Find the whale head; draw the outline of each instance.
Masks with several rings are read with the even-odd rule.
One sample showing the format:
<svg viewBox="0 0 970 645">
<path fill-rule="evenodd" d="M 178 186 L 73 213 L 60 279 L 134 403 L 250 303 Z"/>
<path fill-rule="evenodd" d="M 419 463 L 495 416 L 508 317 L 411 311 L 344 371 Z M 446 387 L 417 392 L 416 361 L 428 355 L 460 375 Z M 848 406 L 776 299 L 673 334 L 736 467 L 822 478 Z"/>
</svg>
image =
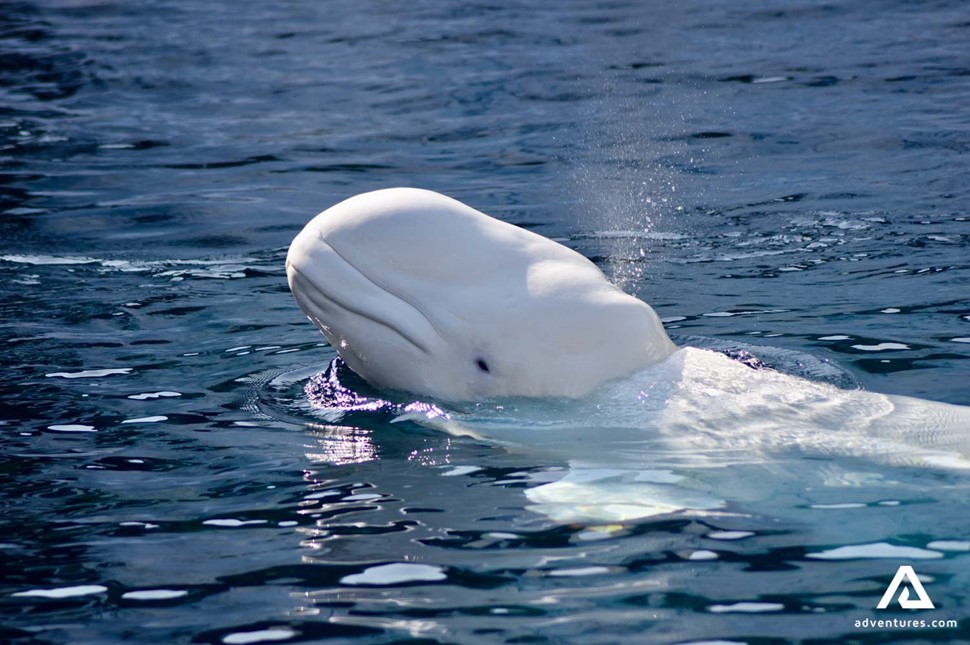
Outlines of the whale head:
<svg viewBox="0 0 970 645">
<path fill-rule="evenodd" d="M 534 233 L 490 217 L 451 198 L 426 190 L 397 187 L 358 195 L 333 206 L 310 221 L 290 246 L 286 262 L 288 284 L 302 310 L 320 329 L 348 366 L 373 385 L 427 395 L 450 402 L 509 396 L 581 398 L 605 381 L 625 376 L 665 358 L 676 349 L 650 306 L 613 286 L 593 263 L 571 249 Z"/>
</svg>

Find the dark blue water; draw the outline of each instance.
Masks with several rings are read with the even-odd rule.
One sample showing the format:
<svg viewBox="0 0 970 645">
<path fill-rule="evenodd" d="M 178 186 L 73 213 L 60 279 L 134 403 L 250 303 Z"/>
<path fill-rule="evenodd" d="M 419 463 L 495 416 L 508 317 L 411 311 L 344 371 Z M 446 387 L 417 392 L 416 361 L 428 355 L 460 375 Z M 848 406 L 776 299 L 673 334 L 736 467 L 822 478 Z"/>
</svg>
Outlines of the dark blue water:
<svg viewBox="0 0 970 645">
<path fill-rule="evenodd" d="M 760 515 L 757 507 L 719 518 L 672 516 L 620 526 L 562 524 L 527 509 L 523 491 L 558 466 L 472 439 L 454 438 L 365 410 L 329 424 L 311 413 L 303 386 L 336 356 L 291 300 L 282 267 L 288 243 L 311 216 L 348 195 L 406 184 L 442 191 L 497 217 L 565 242 L 656 308 L 674 336 L 800 352 L 832 365 L 849 383 L 882 392 L 970 405 L 970 107 L 970 14 L 962 1 L 603 3 L 500 3 L 63 1 L 4 3 L 0 9 L 0 341 L 3 352 L 0 386 L 0 640 L 13 643 L 202 642 L 681 643 L 970 642 L 970 527 L 966 505 L 942 473 L 940 495 L 890 491 L 862 482 L 808 522 Z M 937 606 L 935 611 L 873 610 L 898 565 L 914 562 Z M 882 543 L 916 549 L 914 556 L 810 557 L 842 546 Z M 945 628 L 854 627 L 856 619 L 957 620 Z"/>
</svg>

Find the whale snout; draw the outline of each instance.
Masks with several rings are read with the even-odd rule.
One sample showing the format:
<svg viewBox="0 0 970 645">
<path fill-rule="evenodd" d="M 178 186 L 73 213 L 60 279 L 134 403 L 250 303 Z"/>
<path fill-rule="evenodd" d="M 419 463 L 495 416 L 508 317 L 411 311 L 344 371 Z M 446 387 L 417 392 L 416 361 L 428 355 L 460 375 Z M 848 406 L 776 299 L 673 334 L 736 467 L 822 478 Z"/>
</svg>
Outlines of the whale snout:
<svg viewBox="0 0 970 645">
<path fill-rule="evenodd" d="M 422 312 L 379 282 L 372 279 L 349 261 L 318 231 L 308 226 L 291 245 L 286 262 L 288 283 L 297 303 L 310 320 L 318 326 L 330 343 L 353 370 L 369 381 L 400 389 L 407 389 L 414 381 L 413 377 L 398 378 L 394 375 L 415 374 L 417 366 L 426 362 L 441 339 L 433 325 Z"/>
<path fill-rule="evenodd" d="M 429 340 L 434 334 L 434 328 L 421 312 L 388 290 L 368 278 L 338 254 L 325 241 L 321 240 L 308 252 L 287 259 L 287 274 L 290 287 L 301 307 L 315 322 L 331 334 L 335 333 L 333 327 L 323 321 L 334 320 L 342 316 L 353 317 L 384 327 L 424 353 L 430 353 Z"/>
</svg>

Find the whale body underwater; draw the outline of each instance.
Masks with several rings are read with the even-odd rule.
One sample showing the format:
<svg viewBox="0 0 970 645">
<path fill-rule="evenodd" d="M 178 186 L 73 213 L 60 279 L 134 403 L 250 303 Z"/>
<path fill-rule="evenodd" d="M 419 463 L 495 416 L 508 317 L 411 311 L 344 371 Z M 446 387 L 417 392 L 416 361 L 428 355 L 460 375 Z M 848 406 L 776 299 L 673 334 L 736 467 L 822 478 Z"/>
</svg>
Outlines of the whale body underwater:
<svg viewBox="0 0 970 645">
<path fill-rule="evenodd" d="M 949 477 L 946 487 L 964 490 L 970 483 L 970 407 L 845 388 L 768 368 L 756 369 L 715 351 L 674 345 L 652 307 L 615 287 L 591 261 L 559 243 L 493 218 L 437 192 L 397 187 L 351 197 L 314 217 L 292 242 L 285 262 L 289 285 L 298 304 L 350 368 L 374 387 L 430 398 L 434 405 L 399 407 L 400 419 L 567 461 L 569 468 L 526 492 L 534 509 L 558 521 L 623 521 L 675 512 L 714 513 L 774 496 L 787 487 L 803 501 L 807 490 L 824 491 L 878 480 L 880 487 L 940 487 L 938 476 Z M 873 466 L 899 466 L 894 478 Z M 338 418 L 341 403 L 323 403 Z"/>
</svg>

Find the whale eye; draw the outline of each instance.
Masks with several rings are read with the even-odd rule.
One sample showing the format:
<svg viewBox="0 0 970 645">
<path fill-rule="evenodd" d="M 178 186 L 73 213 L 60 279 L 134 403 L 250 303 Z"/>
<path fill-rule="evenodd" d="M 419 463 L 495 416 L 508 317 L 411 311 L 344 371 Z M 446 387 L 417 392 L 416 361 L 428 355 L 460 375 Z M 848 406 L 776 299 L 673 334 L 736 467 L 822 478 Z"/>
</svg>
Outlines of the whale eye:
<svg viewBox="0 0 970 645">
<path fill-rule="evenodd" d="M 488 365 L 484 360 L 479 358 L 475 361 L 477 366 L 482 372 L 491 373 Z"/>
</svg>

